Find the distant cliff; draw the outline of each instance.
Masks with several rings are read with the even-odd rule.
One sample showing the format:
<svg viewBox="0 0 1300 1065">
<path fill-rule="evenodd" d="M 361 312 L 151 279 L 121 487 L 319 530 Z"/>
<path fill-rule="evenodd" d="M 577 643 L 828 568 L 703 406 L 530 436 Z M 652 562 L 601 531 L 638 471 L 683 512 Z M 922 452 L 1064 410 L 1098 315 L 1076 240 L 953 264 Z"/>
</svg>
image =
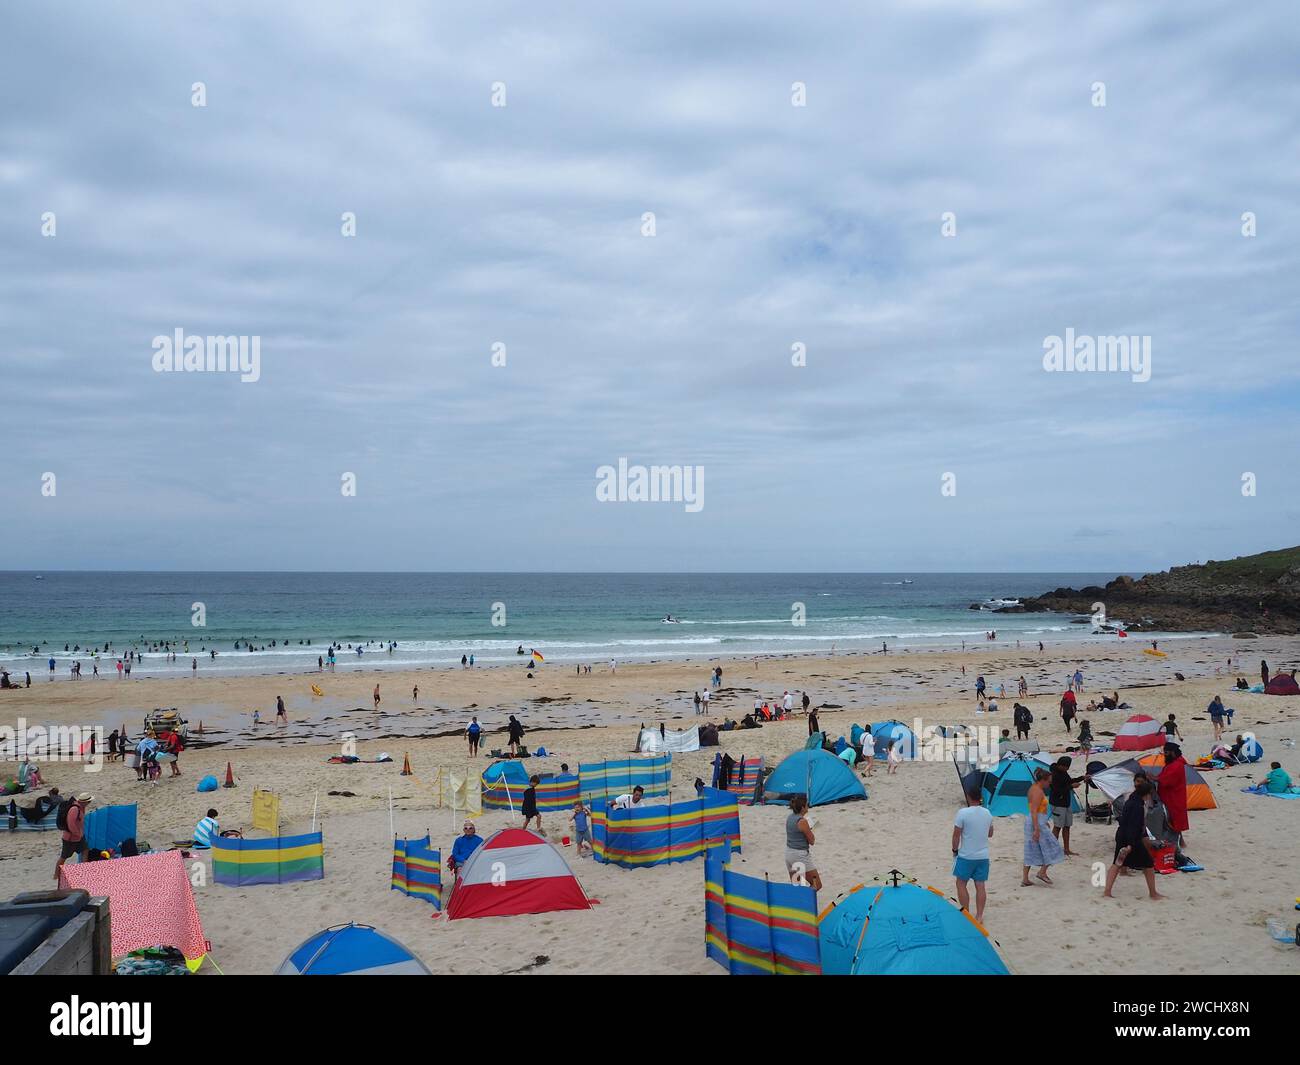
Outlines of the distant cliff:
<svg viewBox="0 0 1300 1065">
<path fill-rule="evenodd" d="M 1118 577 L 1102 587 L 1061 588 L 1037 597 L 1024 598 L 1019 606 L 1005 607 L 999 612 L 1031 612 L 1050 611 L 1090 616 L 1095 602 L 1104 603 L 1107 618 L 1121 618 L 1132 631 L 1247 631 L 1260 634 L 1300 634 L 1300 546 L 1223 561 L 1177 567 L 1137 579 Z"/>
</svg>

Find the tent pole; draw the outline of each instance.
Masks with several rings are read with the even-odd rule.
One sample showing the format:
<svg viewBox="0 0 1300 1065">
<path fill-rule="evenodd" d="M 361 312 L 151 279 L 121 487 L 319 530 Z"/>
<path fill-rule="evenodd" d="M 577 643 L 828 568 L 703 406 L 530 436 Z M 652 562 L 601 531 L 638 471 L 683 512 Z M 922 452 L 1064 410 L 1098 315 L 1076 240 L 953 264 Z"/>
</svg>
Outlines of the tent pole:
<svg viewBox="0 0 1300 1065">
<path fill-rule="evenodd" d="M 311 828 L 313 834 L 316 830 L 316 826 L 319 790 L 317 788 L 314 793 L 313 810 Z M 278 818 L 277 823 L 276 834 L 279 835 Z"/>
<path fill-rule="evenodd" d="M 390 835 L 395 841 L 396 835 L 394 825 L 393 805 L 392 796 L 391 783 L 388 789 L 388 806 L 390 817 Z"/>
</svg>

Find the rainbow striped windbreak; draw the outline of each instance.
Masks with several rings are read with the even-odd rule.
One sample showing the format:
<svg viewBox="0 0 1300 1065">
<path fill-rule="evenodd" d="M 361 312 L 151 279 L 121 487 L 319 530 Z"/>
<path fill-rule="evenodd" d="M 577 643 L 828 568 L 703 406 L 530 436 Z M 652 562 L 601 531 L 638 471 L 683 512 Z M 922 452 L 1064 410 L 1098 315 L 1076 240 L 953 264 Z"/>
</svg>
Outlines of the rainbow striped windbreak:
<svg viewBox="0 0 1300 1065">
<path fill-rule="evenodd" d="M 667 753 L 648 757 L 580 764 L 580 789 L 583 800 L 594 800 L 630 792 L 638 785 L 644 788 L 646 798 L 668 797 L 671 777 L 671 755 Z"/>
<path fill-rule="evenodd" d="M 739 851 L 741 843 L 738 803 L 735 796 L 706 787 L 699 799 L 665 805 L 654 805 L 625 810 L 611 810 L 601 801 L 593 805 L 592 822 L 594 856 L 597 861 L 627 868 L 639 868 L 697 858 L 709 848 L 724 843 Z"/>
<path fill-rule="evenodd" d="M 811 887 L 779 883 L 735 872 L 726 863 L 725 848 L 712 849 L 705 857 L 705 910 L 706 956 L 718 962 L 733 975 L 821 975 L 816 893 Z"/>
<path fill-rule="evenodd" d="M 215 883 L 235 886 L 274 884 L 323 879 L 323 833 L 315 833 L 263 839 L 213 838 L 211 849 Z"/>
<path fill-rule="evenodd" d="M 579 799 L 579 777 L 572 774 L 561 774 L 551 779 L 542 781 L 536 788 L 537 807 L 540 813 L 572 812 L 573 804 Z M 490 781 L 484 778 L 482 788 L 483 808 L 487 810 L 519 810 L 527 785 L 515 784 L 507 785 L 503 778 Z"/>
<path fill-rule="evenodd" d="M 764 760 L 761 755 L 748 759 L 742 759 L 735 765 L 726 791 L 737 795 L 741 804 L 752 805 L 755 788 L 763 774 Z M 715 770 L 715 785 L 717 775 Z"/>
<path fill-rule="evenodd" d="M 430 836 L 417 840 L 394 840 L 392 864 L 391 889 L 430 903 L 437 909 L 441 908 L 442 893 L 440 851 L 430 849 Z"/>
</svg>

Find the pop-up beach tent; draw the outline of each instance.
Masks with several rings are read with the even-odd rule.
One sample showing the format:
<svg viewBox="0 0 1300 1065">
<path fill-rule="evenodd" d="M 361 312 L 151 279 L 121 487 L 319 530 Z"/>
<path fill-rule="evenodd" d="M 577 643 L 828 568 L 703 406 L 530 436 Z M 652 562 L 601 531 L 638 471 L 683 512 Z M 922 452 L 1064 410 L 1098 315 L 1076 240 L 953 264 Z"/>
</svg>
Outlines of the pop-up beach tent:
<svg viewBox="0 0 1300 1065">
<path fill-rule="evenodd" d="M 350 923 L 324 929 L 306 940 L 290 954 L 276 971 L 276 975 L 432 975 L 422 962 L 400 943 L 372 926 Z"/>
<path fill-rule="evenodd" d="M 1270 679 L 1264 690 L 1266 694 L 1285 696 L 1300 695 L 1300 685 L 1294 677 L 1289 674 L 1278 674 Z"/>
<path fill-rule="evenodd" d="M 874 723 L 870 727 L 876 759 L 888 756 L 890 740 L 896 740 L 895 746 L 903 760 L 913 760 L 920 757 L 920 745 L 914 732 L 905 724 L 896 720 Z"/>
<path fill-rule="evenodd" d="M 974 769 L 963 774 L 960 766 L 958 771 L 965 792 L 978 783 L 982 790 L 984 804 L 993 816 L 1028 815 L 1028 792 L 1034 781 L 1034 773 L 1039 769 L 1051 769 L 1047 763 L 1024 754 L 1009 754 L 988 771 Z M 1077 795 L 1072 792 L 1071 809 L 1078 814 L 1083 811 Z"/>
<path fill-rule="evenodd" d="M 825 750 L 801 750 L 789 756 L 778 765 L 764 783 L 763 802 L 788 802 L 794 795 L 806 795 L 810 806 L 817 806 L 843 801 L 868 798 L 866 788 L 851 768 L 840 759 Z"/>
<path fill-rule="evenodd" d="M 1129 718 L 1119 731 L 1112 745 L 1112 749 L 1118 751 L 1144 751 L 1163 747 L 1165 740 L 1165 734 L 1161 725 L 1148 715 L 1136 714 Z"/>
<path fill-rule="evenodd" d="M 1150 779 L 1158 779 L 1166 766 L 1163 751 L 1150 754 L 1138 759 L 1129 759 L 1092 774 L 1092 785 L 1113 801 L 1132 792 L 1135 773 L 1144 770 Z M 1218 808 L 1208 784 L 1200 773 L 1188 763 L 1185 769 L 1188 810 L 1205 810 Z"/>
<path fill-rule="evenodd" d="M 819 917 L 819 935 L 822 974 L 829 975 L 1009 975 L 1009 970 L 986 931 L 967 913 L 936 889 L 909 883 L 894 875 L 881 882 L 863 883 L 836 899 Z"/>
<path fill-rule="evenodd" d="M 562 855 L 555 846 L 533 832 L 522 829 L 503 829 L 490 836 L 461 866 L 445 912 L 450 919 L 513 915 L 590 908 L 591 903 Z"/>
</svg>

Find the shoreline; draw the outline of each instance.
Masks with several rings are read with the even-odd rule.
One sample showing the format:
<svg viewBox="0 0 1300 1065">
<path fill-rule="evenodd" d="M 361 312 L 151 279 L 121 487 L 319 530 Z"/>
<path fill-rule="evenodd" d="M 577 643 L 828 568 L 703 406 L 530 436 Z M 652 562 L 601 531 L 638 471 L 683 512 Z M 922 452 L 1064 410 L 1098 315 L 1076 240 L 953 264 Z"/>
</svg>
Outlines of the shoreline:
<svg viewBox="0 0 1300 1065">
<path fill-rule="evenodd" d="M 317 882 L 237 888 L 201 881 L 193 891 L 213 955 L 227 973 L 269 973 L 291 949 L 322 926 L 354 920 L 377 925 L 407 944 L 437 973 L 503 973 L 517 954 L 546 955 L 554 973 L 722 973 L 702 956 L 702 868 L 699 861 L 632 871 L 577 859 L 561 838 L 570 831 L 564 815 L 546 815 L 543 827 L 599 906 L 590 911 L 451 922 L 432 921 L 429 906 L 389 890 L 392 831 L 416 839 L 429 831 L 445 852 L 459 819 L 436 803 L 438 770 L 480 772 L 504 737 L 494 731 L 473 761 L 458 728 L 472 713 L 493 731 L 514 711 L 527 726 L 526 745 L 551 753 L 525 762 L 530 771 L 557 772 L 561 763 L 630 757 L 640 723 L 694 724 L 691 690 L 702 686 L 708 671 L 698 665 L 620 666 L 616 675 L 548 675 L 531 683 L 506 670 L 447 671 L 435 708 L 397 707 L 376 716 L 365 701 L 375 681 L 369 670 L 335 698 L 364 710 L 291 711 L 288 728 L 214 732 L 215 746 L 188 748 L 181 760 L 182 777 L 142 785 L 118 762 L 86 775 L 77 765 L 51 763 L 45 776 L 64 790 L 90 790 L 97 804 L 137 803 L 140 838 L 160 846 L 185 837 L 208 808 L 218 809 L 223 827 L 248 829 L 252 788 L 268 788 L 280 795 L 282 832 L 306 831 L 314 817 L 325 838 L 325 879 Z M 1112 857 L 1114 826 L 1076 823 L 1073 845 L 1081 856 L 1053 868 L 1054 887 L 1020 888 L 1022 817 L 996 821 L 986 924 L 1017 973 L 1052 974 L 1073 971 L 1082 958 L 1095 973 L 1127 973 L 1132 961 L 1124 952 L 1096 952 L 1098 940 L 1154 940 L 1176 919 L 1183 931 L 1172 971 L 1300 973 L 1300 959 L 1274 946 L 1263 923 L 1293 906 L 1290 854 L 1295 854 L 1294 804 L 1241 794 L 1240 788 L 1261 775 L 1258 765 L 1205 775 L 1220 809 L 1193 813 L 1186 848 L 1207 871 L 1161 878 L 1170 902 L 1148 906 L 1131 880 L 1122 882 L 1115 901 L 1101 899 L 1091 871 Z M 1216 691 L 1238 710 L 1233 730 L 1256 732 L 1267 751 L 1295 770 L 1295 751 L 1282 741 L 1300 737 L 1300 699 L 1235 695 L 1229 675 L 1213 676 L 1231 648 L 1248 664 L 1262 654 L 1281 669 L 1300 659 L 1300 641 L 1273 638 L 1235 647 L 1230 639 L 1188 643 L 1162 660 L 1110 645 L 1083 654 L 1004 651 L 825 658 L 798 656 L 724 664 L 724 682 L 708 718 L 740 717 L 759 695 L 809 689 L 823 726 L 833 737 L 864 721 L 892 718 L 1011 728 L 1010 693 L 998 714 L 977 716 L 972 689 L 978 671 L 996 684 L 1025 674 L 1044 758 L 1069 740 L 1054 709 L 1068 669 L 1084 668 L 1084 702 L 1115 687 L 1134 710 L 1089 715 L 1101 743 L 1134 712 L 1178 716 L 1189 759 L 1209 751 L 1210 730 L 1204 707 Z M 951 895 L 949 839 L 961 792 L 951 762 L 916 761 L 889 777 L 878 762 L 864 802 L 817 807 L 818 859 L 825 884 L 822 906 L 855 884 L 895 867 Z M 697 776 L 709 781 L 715 753 L 777 762 L 803 745 L 808 729 L 802 715 L 755 730 L 722 733 L 721 746 L 673 756 L 673 796 L 683 797 Z M 17 702 L 0 692 L 0 722 L 11 722 L 21 709 L 33 720 L 126 717 L 121 700 L 130 684 L 40 683 Z M 783 883 L 784 807 L 741 807 L 742 871 Z M 57 833 L 0 833 L 0 868 L 13 891 L 46 889 L 57 850 Z M 200 693 L 204 702 L 180 701 L 183 713 L 269 694 L 277 678 L 162 681 L 136 691 Z M 358 765 L 327 761 L 345 728 L 355 729 Z M 231 763 L 237 788 L 197 794 L 195 784 L 204 773 L 222 778 Z M 485 811 L 476 821 L 483 836 L 520 821 L 506 812 Z M 407 754 L 415 775 L 399 775 Z M 394 762 L 370 762 L 386 749 Z M 1110 765 L 1128 755 L 1101 755 Z"/>
</svg>

